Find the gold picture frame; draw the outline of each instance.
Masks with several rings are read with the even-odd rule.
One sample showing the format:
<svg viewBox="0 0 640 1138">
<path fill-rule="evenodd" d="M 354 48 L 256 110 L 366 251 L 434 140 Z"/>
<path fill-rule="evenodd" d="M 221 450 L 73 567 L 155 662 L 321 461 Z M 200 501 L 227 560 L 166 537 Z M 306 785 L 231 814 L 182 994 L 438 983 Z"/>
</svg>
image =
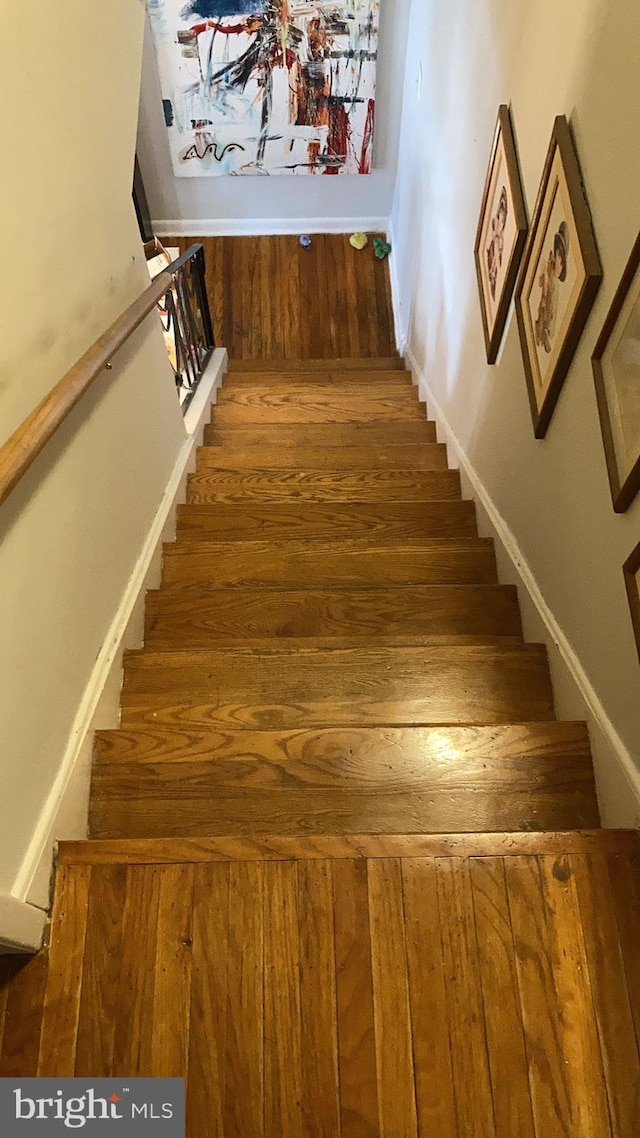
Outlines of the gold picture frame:
<svg viewBox="0 0 640 1138">
<path fill-rule="evenodd" d="M 576 151 L 568 121 L 563 115 L 555 120 L 516 291 L 516 307 L 528 393 L 536 439 L 544 438 L 565 379 L 602 279 L 602 270 Z"/>
<path fill-rule="evenodd" d="M 614 511 L 621 514 L 626 511 L 640 489 L 640 237 L 639 233 L 592 356 L 592 362 L 604 447 L 608 470 Z"/>
<path fill-rule="evenodd" d="M 484 336 L 488 363 L 493 364 L 497 358 L 526 240 L 528 226 L 514 134 L 509 107 L 505 104 L 499 107 L 497 120 L 485 182 L 474 250 Z"/>
</svg>

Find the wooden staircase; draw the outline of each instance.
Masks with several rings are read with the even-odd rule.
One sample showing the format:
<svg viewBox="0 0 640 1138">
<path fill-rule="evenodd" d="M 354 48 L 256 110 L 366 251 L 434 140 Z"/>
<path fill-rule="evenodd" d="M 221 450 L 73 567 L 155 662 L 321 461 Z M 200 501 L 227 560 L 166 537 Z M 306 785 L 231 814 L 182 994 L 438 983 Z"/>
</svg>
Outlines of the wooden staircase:
<svg viewBox="0 0 640 1138">
<path fill-rule="evenodd" d="M 629 1138 L 640 1133 L 640 840 L 634 832 L 601 830 L 586 725 L 556 721 L 546 649 L 523 641 L 516 591 L 498 583 L 492 542 L 478 536 L 475 517 L 400 360 L 232 364 L 179 513 L 177 541 L 165 548 L 162 588 L 147 597 L 145 648 L 126 657 L 120 729 L 98 732 L 91 795 L 91 840 L 60 845 L 50 949 L 20 971 L 0 958 L 0 1075 L 111 1076 L 116 1091 L 139 1075 L 186 1077 L 188 1138 Z"/>
<path fill-rule="evenodd" d="M 588 829 L 599 825 L 588 738 L 584 725 L 556 722 L 545 649 L 523 642 L 516 589 L 498 583 L 492 542 L 478 537 L 473 504 L 462 500 L 458 473 L 447 469 L 446 454 L 401 360 L 351 361 L 348 368 L 325 361 L 233 369 L 225 379 L 179 518 L 177 542 L 166 547 L 162 588 L 147 597 L 145 648 L 126 659 L 121 729 L 98 734 L 91 807 L 91 836 L 107 839 L 279 834 L 416 833 Z"/>
</svg>

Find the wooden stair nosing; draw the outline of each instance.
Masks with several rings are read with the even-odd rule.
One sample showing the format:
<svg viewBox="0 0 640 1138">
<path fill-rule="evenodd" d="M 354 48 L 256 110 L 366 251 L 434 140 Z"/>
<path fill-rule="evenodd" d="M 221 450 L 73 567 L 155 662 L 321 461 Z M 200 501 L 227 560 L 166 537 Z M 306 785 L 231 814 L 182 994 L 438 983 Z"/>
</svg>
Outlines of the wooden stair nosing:
<svg viewBox="0 0 640 1138">
<path fill-rule="evenodd" d="M 640 856 L 640 834 L 635 830 L 598 829 L 588 831 L 477 833 L 418 835 L 364 834 L 293 837 L 289 835 L 270 835 L 257 838 L 233 837 L 193 839 L 93 841 L 89 840 L 63 841 L 59 842 L 59 865 L 97 865 L 106 864 L 149 865 L 266 860 L 428 858 L 460 858 L 464 859 L 586 855 L 606 858 L 621 855 Z"/>
</svg>

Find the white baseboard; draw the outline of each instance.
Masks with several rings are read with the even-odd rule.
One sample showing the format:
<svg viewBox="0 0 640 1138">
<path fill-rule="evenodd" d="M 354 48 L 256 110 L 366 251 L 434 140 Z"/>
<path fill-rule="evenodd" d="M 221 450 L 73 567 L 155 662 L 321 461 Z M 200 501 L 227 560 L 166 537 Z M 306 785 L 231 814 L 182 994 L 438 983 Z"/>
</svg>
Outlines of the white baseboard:
<svg viewBox="0 0 640 1138">
<path fill-rule="evenodd" d="M 394 233 L 391 221 L 388 228 L 388 240 L 391 245 L 391 251 L 389 255 L 389 268 L 395 340 L 397 349 L 400 355 L 404 355 L 407 344 L 407 329 L 401 306 L 401 291 L 397 274 L 397 267 L 394 244 Z"/>
<path fill-rule="evenodd" d="M 460 470 L 464 490 L 476 501 L 480 534 L 494 537 L 501 581 L 518 585 L 526 638 L 544 641 L 548 649 L 557 711 L 560 719 L 585 719 L 589 726 L 602 822 L 607 827 L 634 828 L 640 824 L 640 772 L 616 730 L 569 640 L 546 602 L 528 562 L 514 534 L 501 514 L 443 412 L 424 374 L 410 348 L 406 348 L 405 354 L 419 388 L 421 400 L 427 402 L 430 416 L 437 421 L 439 438 L 448 444 L 450 464 Z"/>
<path fill-rule="evenodd" d="M 304 218 L 285 218 L 219 219 L 158 219 L 151 222 L 153 233 L 159 237 L 175 236 L 180 237 L 240 236 L 292 235 L 328 233 L 341 234 L 359 231 L 370 233 L 387 233 L 388 217 Z"/>
<path fill-rule="evenodd" d="M 118 727 L 119 722 L 123 656 L 125 649 L 141 647 L 143 641 L 144 603 L 147 590 L 160 584 L 163 543 L 175 537 L 176 504 L 185 500 L 187 476 L 195 466 L 195 449 L 201 444 L 210 409 L 227 368 L 227 351 L 216 349 L 185 417 L 186 437 L 139 557 L 82 697 L 74 725 L 53 786 L 12 889 L 12 900 L 18 904 L 36 906 L 43 924 L 50 901 L 50 886 L 55 846 L 58 840 L 86 838 L 93 737 L 95 730 Z M 0 908 L 0 938 L 10 938 L 3 924 Z"/>
</svg>

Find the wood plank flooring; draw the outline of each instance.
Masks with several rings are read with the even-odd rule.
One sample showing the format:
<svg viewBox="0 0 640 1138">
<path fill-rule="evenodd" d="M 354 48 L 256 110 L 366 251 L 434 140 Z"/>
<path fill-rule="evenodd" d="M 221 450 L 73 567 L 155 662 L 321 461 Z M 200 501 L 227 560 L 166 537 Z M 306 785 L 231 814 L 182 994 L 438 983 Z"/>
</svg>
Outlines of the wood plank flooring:
<svg viewBox="0 0 640 1138">
<path fill-rule="evenodd" d="M 291 369 L 292 361 L 314 359 L 342 361 L 351 357 L 378 357 L 385 368 L 396 354 L 388 264 L 375 259 L 371 243 L 362 253 L 349 246 L 348 235 L 313 234 L 311 248 L 302 249 L 296 236 L 167 238 L 164 243 L 184 250 L 197 239 L 204 245 L 206 264 L 206 283 L 217 344 L 226 346 L 233 361 L 255 361 L 262 370 L 266 361 L 281 360 Z"/>
<path fill-rule="evenodd" d="M 632 1138 L 640 1125 L 640 1069 L 635 945 L 629 940 L 629 897 L 640 897 L 640 839 L 627 831 L 562 834 L 482 835 L 395 838 L 289 839 L 288 850 L 241 852 L 238 841 L 218 839 L 219 850 L 173 841 L 137 843 L 69 843 L 62 846 L 48 969 L 21 973 L 22 989 L 0 985 L 0 1071 L 4 1074 L 132 1077 L 163 1074 L 187 1079 L 187 1133 L 190 1138 L 272 1138 L 276 1135 L 387 1138 Z"/>
</svg>

